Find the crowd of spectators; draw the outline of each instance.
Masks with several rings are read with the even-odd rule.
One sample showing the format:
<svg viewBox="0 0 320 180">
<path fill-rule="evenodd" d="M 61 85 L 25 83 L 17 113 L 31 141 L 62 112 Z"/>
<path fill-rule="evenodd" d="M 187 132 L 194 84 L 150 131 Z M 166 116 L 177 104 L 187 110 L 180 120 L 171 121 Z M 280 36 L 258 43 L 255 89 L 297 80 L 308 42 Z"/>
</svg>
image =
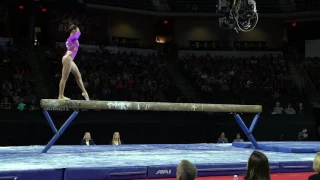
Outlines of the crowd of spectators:
<svg viewBox="0 0 320 180">
<path fill-rule="evenodd" d="M 28 66 L 28 53 L 24 49 L 20 48 L 15 48 L 9 45 L 4 46 L 0 46 L 0 80 L 1 84 L 0 97 L 1 101 L 0 106 L 0 110 L 15 110 L 17 109 L 21 111 L 28 110 L 33 110 L 37 109 L 36 102 L 36 98 L 33 94 L 32 87 L 32 78 L 30 75 L 30 69 Z"/>
<path fill-rule="evenodd" d="M 226 58 L 219 56 L 212 57 L 209 55 L 196 57 L 193 53 L 180 58 L 180 66 L 186 77 L 192 81 L 194 86 L 200 91 L 200 97 L 204 96 L 206 100 L 211 103 L 242 104 L 263 104 L 272 114 L 273 110 L 273 105 L 275 102 L 290 103 L 295 104 L 300 102 L 299 96 L 288 69 L 288 64 L 281 56 L 277 57 L 265 55 L 259 58 L 255 57 L 249 58 Z"/>
<path fill-rule="evenodd" d="M 75 61 L 81 73 L 84 84 L 92 100 L 105 100 L 128 101 L 145 101 L 150 102 L 154 101 L 159 102 L 175 102 L 179 101 L 183 98 L 171 78 L 166 65 L 158 63 L 155 54 L 142 55 L 132 52 L 112 53 L 107 50 L 103 50 L 103 52 L 97 52 L 91 53 L 80 49 Z M 51 69 L 55 76 L 53 84 L 59 85 L 61 70 L 61 58 L 65 51 L 63 48 L 59 48 L 54 51 L 47 53 L 47 58 L 51 63 Z M 66 96 L 72 99 L 82 99 L 80 90 L 73 76 L 70 75 L 65 91 Z M 53 93 L 53 98 L 57 98 L 58 88 L 56 87 L 56 92 Z"/>
<path fill-rule="evenodd" d="M 291 103 L 288 103 L 286 108 L 283 108 L 280 103 L 281 102 L 276 102 L 276 105 L 273 110 L 272 114 L 304 114 L 306 113 L 305 109 L 303 105 L 303 103 L 300 103 L 294 106 L 291 105 Z"/>
<path fill-rule="evenodd" d="M 280 57 L 265 56 L 258 58 L 225 58 L 217 56 L 213 57 L 209 55 L 197 57 L 193 54 L 180 58 L 180 64 L 184 73 L 193 83 L 198 88 L 200 95 L 206 103 L 262 104 L 270 109 L 271 113 L 278 114 L 279 104 L 288 104 L 288 108 L 281 110 L 281 113 L 292 114 L 303 114 L 303 106 L 298 97 L 297 92 L 288 70 L 287 62 Z M 144 55 L 137 54 L 133 52 L 112 53 L 107 50 L 92 53 L 82 50 L 80 50 L 75 60 L 83 77 L 84 84 L 92 100 L 142 101 L 171 102 L 179 102 L 184 101 L 182 94 L 176 87 L 174 82 L 171 78 L 166 65 L 158 63 L 156 56 L 154 54 Z M 1 56 L 2 62 L 0 63 L 1 73 L 1 104 L 0 109 L 8 109 L 33 110 L 37 109 L 36 104 L 37 99 L 32 93 L 32 83 L 30 75 L 30 69 L 27 65 L 28 55 L 23 49 L 18 49 L 3 47 L 1 49 Z M 58 48 L 52 51 L 47 50 L 46 59 L 50 64 L 50 70 L 47 75 L 49 83 L 53 85 L 50 98 L 56 98 L 58 93 L 58 87 L 61 75 L 61 58 L 65 52 L 64 48 Z M 66 95 L 73 99 L 82 99 L 80 90 L 73 76 L 71 75 L 67 84 L 66 91 Z M 305 67 L 314 81 L 319 85 L 319 61 L 313 60 L 309 60 Z M 272 107 L 276 101 L 277 103 L 276 107 Z M 298 106 L 291 108 L 291 104 Z"/>
<path fill-rule="evenodd" d="M 307 58 L 304 62 L 302 69 L 302 72 L 310 77 L 310 79 L 315 86 L 318 93 L 320 93 L 320 58 Z"/>
<path fill-rule="evenodd" d="M 282 108 L 281 113 L 292 114 L 303 114 L 303 106 L 288 70 L 288 63 L 280 57 L 266 56 L 258 58 L 224 58 L 220 56 L 211 57 L 210 55 L 196 57 L 193 53 L 180 58 L 180 66 L 187 77 L 198 89 L 200 93 L 201 101 L 207 103 L 262 104 L 274 114 L 280 114 L 279 108 Z M 101 52 L 89 52 L 80 50 L 75 60 L 83 77 L 84 84 L 92 100 L 142 101 L 171 102 L 179 102 L 184 101 L 182 94 L 176 87 L 174 82 L 171 77 L 165 64 L 160 64 L 154 54 L 143 55 L 132 52 L 122 52 L 112 53 L 105 49 Z M 1 74 L 1 104 L 0 109 L 18 109 L 23 110 L 27 109 L 32 110 L 37 109 L 36 104 L 37 99 L 32 92 L 32 80 L 30 76 L 30 69 L 27 65 L 28 55 L 25 50 L 3 46 L 0 53 L 2 62 L 0 62 Z M 47 73 L 48 80 L 52 87 L 53 92 L 50 98 L 57 98 L 59 81 L 61 76 L 61 58 L 65 52 L 65 48 L 59 47 L 52 51 L 47 50 L 46 59 L 50 64 L 50 69 Z M 320 91 L 319 71 L 320 63 L 318 59 L 308 59 L 305 64 L 305 68 L 316 85 Z M 80 90 L 73 76 L 71 75 L 67 84 L 66 91 L 66 95 L 72 99 L 82 99 Z M 278 104 L 288 104 L 288 107 L 284 109 Z"/>
</svg>

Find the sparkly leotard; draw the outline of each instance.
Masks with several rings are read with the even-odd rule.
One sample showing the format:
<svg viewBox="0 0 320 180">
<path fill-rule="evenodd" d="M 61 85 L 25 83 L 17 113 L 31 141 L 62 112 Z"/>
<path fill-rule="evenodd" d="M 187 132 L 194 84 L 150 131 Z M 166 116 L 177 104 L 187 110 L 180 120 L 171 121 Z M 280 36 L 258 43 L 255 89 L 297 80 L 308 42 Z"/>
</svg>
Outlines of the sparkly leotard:
<svg viewBox="0 0 320 180">
<path fill-rule="evenodd" d="M 71 56 L 73 60 L 77 54 L 78 50 L 79 44 L 78 38 L 80 37 L 81 33 L 82 32 L 78 31 L 73 35 L 71 36 L 67 39 L 66 44 L 67 50 L 72 52 L 72 54 L 70 54 L 70 58 Z"/>
</svg>

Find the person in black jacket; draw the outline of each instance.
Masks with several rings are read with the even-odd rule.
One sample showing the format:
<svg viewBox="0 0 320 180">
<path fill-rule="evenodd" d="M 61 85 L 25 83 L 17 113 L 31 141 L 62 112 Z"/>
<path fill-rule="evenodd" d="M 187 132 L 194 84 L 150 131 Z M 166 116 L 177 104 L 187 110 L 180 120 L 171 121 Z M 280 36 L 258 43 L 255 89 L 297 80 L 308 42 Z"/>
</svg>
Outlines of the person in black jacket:
<svg viewBox="0 0 320 180">
<path fill-rule="evenodd" d="M 81 141 L 81 145 L 96 145 L 94 141 L 91 139 L 91 135 L 90 132 L 86 132 L 82 140 Z"/>
<path fill-rule="evenodd" d="M 317 171 L 317 174 L 312 175 L 307 179 L 310 180 L 320 180 L 320 152 L 318 152 L 313 162 L 313 168 L 316 173 Z"/>
<path fill-rule="evenodd" d="M 302 130 L 303 131 L 299 132 L 298 136 L 298 140 L 301 141 L 307 141 L 308 139 L 308 137 L 307 128 L 302 128 Z"/>
</svg>

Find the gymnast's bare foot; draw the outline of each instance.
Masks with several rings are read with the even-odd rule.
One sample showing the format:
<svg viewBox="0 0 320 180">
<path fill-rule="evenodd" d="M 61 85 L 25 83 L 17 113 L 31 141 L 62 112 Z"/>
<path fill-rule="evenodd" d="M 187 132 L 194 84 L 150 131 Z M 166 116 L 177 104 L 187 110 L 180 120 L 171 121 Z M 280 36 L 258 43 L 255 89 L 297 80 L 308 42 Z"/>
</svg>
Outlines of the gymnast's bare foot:
<svg viewBox="0 0 320 180">
<path fill-rule="evenodd" d="M 82 96 L 87 100 L 85 101 L 89 101 L 90 100 L 87 92 L 83 93 L 82 92 Z"/>
<path fill-rule="evenodd" d="M 64 96 L 59 96 L 58 99 L 61 100 L 69 100 L 71 99 Z"/>
</svg>

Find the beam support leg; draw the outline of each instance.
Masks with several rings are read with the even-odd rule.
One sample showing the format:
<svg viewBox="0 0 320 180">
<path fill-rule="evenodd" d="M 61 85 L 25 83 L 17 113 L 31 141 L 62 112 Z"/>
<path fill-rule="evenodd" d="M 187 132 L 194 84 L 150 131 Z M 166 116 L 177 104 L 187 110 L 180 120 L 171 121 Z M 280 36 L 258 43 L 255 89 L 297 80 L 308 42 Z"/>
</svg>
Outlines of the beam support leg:
<svg viewBox="0 0 320 180">
<path fill-rule="evenodd" d="M 53 133 L 57 134 L 56 133 L 58 132 L 54 124 L 50 115 L 46 109 L 44 112 L 43 110 L 44 115 L 46 118 L 50 126 L 53 131 Z"/>
<path fill-rule="evenodd" d="M 247 127 L 242 119 L 239 114 L 234 114 L 234 118 L 235 118 L 239 125 L 242 129 L 245 134 L 254 146 L 256 149 L 260 149 L 260 147 L 255 139 L 252 134 L 252 133 L 257 122 L 260 115 L 258 113 L 254 118 L 252 124 L 251 122 L 250 131 Z"/>
<path fill-rule="evenodd" d="M 42 151 L 41 153 L 47 153 L 47 152 L 59 138 L 72 122 L 78 114 L 79 113 L 78 111 L 74 111 L 66 121 L 61 127 L 57 132 L 57 130 L 48 112 L 45 109 L 44 114 L 51 128 L 55 134 Z"/>
</svg>

